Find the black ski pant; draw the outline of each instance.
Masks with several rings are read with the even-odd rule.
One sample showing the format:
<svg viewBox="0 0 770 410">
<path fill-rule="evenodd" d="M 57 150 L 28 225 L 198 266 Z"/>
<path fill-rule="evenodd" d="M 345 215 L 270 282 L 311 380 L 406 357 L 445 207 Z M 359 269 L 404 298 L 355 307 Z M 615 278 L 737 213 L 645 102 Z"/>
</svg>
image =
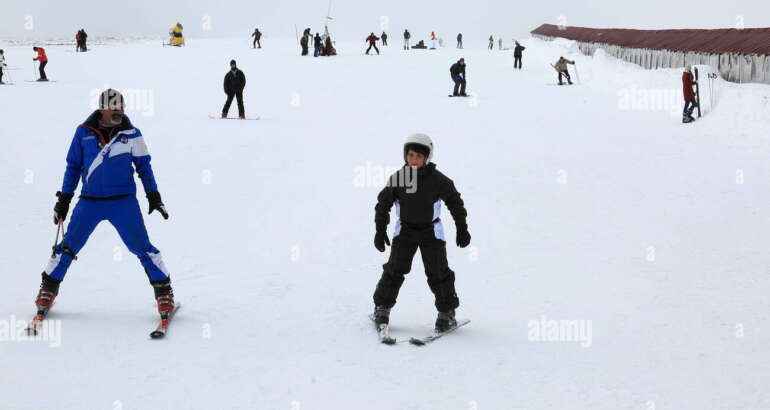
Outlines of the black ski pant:
<svg viewBox="0 0 770 410">
<path fill-rule="evenodd" d="M 378 55 L 379 55 L 379 50 L 374 42 L 370 42 L 369 45 L 369 46 L 366 51 L 366 53 L 367 55 L 373 46 L 374 48 Z"/>
<path fill-rule="evenodd" d="M 570 85 L 571 83 L 571 79 L 570 75 L 568 71 L 563 71 L 565 72 L 559 72 L 558 74 L 558 78 L 559 84 L 563 84 L 562 80 L 562 76 L 564 76 L 567 80 Z"/>
<path fill-rule="evenodd" d="M 457 76 L 453 78 L 454 84 L 453 96 L 462 95 L 466 95 L 466 83 L 465 79 L 459 76 Z"/>
<path fill-rule="evenodd" d="M 697 106 L 697 104 L 695 100 L 685 100 L 684 108 L 683 113 L 684 116 L 691 116 L 693 111 Z"/>
<path fill-rule="evenodd" d="M 2 65 L 0 65 L 0 83 L 2 83 L 3 74 L 4 74 Z"/>
<path fill-rule="evenodd" d="M 439 312 L 447 312 L 457 308 L 459 304 L 459 300 L 455 290 L 455 274 L 448 266 L 446 247 L 446 242 L 435 237 L 433 227 L 431 226 L 425 229 L 418 230 L 402 227 L 400 234 L 393 238 L 389 260 L 383 266 L 383 272 L 373 296 L 375 305 L 391 308 L 395 305 L 399 291 L 404 281 L 406 274 L 410 272 L 413 259 L 418 248 L 421 254 L 429 286 L 435 297 L 435 306 Z"/>
<path fill-rule="evenodd" d="M 514 69 L 521 69 L 522 67 L 522 58 L 521 56 L 517 56 L 515 57 L 514 58 Z"/>
<path fill-rule="evenodd" d="M 243 117 L 245 114 L 242 90 L 241 92 L 229 93 L 227 95 L 227 99 L 222 112 L 223 114 L 227 115 L 234 97 L 237 99 L 238 110 L 239 112 L 239 116 Z"/>
<path fill-rule="evenodd" d="M 382 44 L 383 46 L 387 46 L 388 45 L 387 42 L 387 38 L 384 37 L 380 39 L 382 39 Z"/>
<path fill-rule="evenodd" d="M 47 65 L 47 61 L 41 61 L 39 64 L 39 69 L 40 79 L 47 79 L 47 77 L 45 71 L 45 66 Z"/>
<path fill-rule="evenodd" d="M 257 48 L 258 45 L 258 48 L 261 48 L 261 44 L 259 39 L 255 38 L 253 41 L 253 48 Z"/>
<path fill-rule="evenodd" d="M 301 45 L 302 49 L 301 55 L 304 56 L 308 55 L 309 50 L 307 45 Z"/>
<path fill-rule="evenodd" d="M 457 43 L 457 47 L 455 48 L 462 49 L 463 47 L 463 45 L 462 40 L 458 40 Z"/>
</svg>

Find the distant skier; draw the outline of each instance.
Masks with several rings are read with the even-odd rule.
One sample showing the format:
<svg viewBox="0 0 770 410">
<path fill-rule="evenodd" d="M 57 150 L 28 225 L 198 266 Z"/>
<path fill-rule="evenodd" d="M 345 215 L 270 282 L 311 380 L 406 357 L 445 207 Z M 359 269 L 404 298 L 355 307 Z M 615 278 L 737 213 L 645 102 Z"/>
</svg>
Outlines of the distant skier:
<svg viewBox="0 0 770 410">
<path fill-rule="evenodd" d="M 78 52 L 82 51 L 82 31 L 80 30 L 79 29 L 76 33 L 75 40 L 76 38 L 76 50 L 74 51 Z"/>
<path fill-rule="evenodd" d="M 2 80 L 3 78 L 4 73 L 4 69 L 7 68 L 7 63 L 6 65 L 4 54 L 4 50 L 0 49 L 0 85 L 5 84 Z"/>
<path fill-rule="evenodd" d="M 493 50 L 494 42 L 493 36 L 491 34 L 489 38 L 489 43 L 488 48 L 489 50 Z"/>
<path fill-rule="evenodd" d="M 520 45 L 521 44 L 517 42 L 519 41 L 515 41 L 514 56 L 514 69 L 521 69 L 522 67 L 522 53 L 525 49 L 525 47 Z"/>
<path fill-rule="evenodd" d="M 694 79 L 691 66 L 687 65 L 683 73 L 682 78 L 684 102 L 683 117 L 683 123 L 688 123 L 694 121 L 695 119 L 692 115 L 693 111 L 698 105 L 693 87 L 698 83 Z"/>
<path fill-rule="evenodd" d="M 462 49 L 463 49 L 463 44 L 462 40 L 463 36 L 462 33 L 458 33 L 457 38 L 457 47 L 455 48 Z"/>
<path fill-rule="evenodd" d="M 254 37 L 253 44 L 253 48 L 260 48 L 261 50 L 261 43 L 260 41 L 262 34 L 257 27 L 254 32 L 251 36 Z"/>
<path fill-rule="evenodd" d="M 308 55 L 309 40 L 310 36 L 308 35 L 304 35 L 304 33 L 300 41 L 301 49 L 301 55 L 304 56 Z"/>
<path fill-rule="evenodd" d="M 33 58 L 33 61 L 39 61 L 39 72 L 40 78 L 36 81 L 48 81 L 48 79 L 45 72 L 45 68 L 48 62 L 48 59 L 46 54 L 44 48 L 40 47 L 33 47 L 33 51 L 37 52 L 37 57 Z"/>
<path fill-rule="evenodd" d="M 396 203 L 398 220 L 396 221 L 390 255 L 374 293 L 374 319 L 376 324 L 388 324 L 390 311 L 395 304 L 406 274 L 410 272 L 413 259 L 419 247 L 429 286 L 435 298 L 435 306 L 438 311 L 435 329 L 438 333 L 456 327 L 455 309 L 460 305 L 454 284 L 455 274 L 448 265 L 443 225 L 440 218 L 441 202 L 445 203 L 454 220 L 457 232 L 456 245 L 462 248 L 468 247 L 471 239 L 466 222 L 467 214 L 463 201 L 452 180 L 437 170 L 432 160 L 434 147 L 430 137 L 424 134 L 413 134 L 408 137 L 403 148 L 404 166 L 390 178 L 390 182 L 378 195 L 375 211 L 376 233 L 374 239 L 375 248 L 383 253 L 390 243 L 387 233 L 391 208 Z M 410 180 L 414 183 L 402 183 Z"/>
<path fill-rule="evenodd" d="M 87 40 L 88 36 L 84 29 L 81 28 L 80 33 L 81 31 L 82 43 L 82 50 L 80 50 L 84 52 L 88 51 L 87 44 Z"/>
<path fill-rule="evenodd" d="M 454 83 L 454 88 L 452 96 L 467 96 L 466 91 L 466 84 L 465 63 L 464 58 L 460 58 L 457 62 L 450 67 L 450 74 L 452 79 Z"/>
<path fill-rule="evenodd" d="M 227 99 L 222 111 L 221 118 L 227 118 L 230 107 L 234 97 L 237 99 L 238 110 L 240 119 L 245 119 L 245 111 L 243 101 L 243 91 L 246 84 L 245 74 L 237 68 L 236 60 L 230 60 L 230 69 L 224 78 L 224 91 L 227 96 Z"/>
<path fill-rule="evenodd" d="M 376 45 L 376 41 L 380 39 L 376 36 L 375 36 L 373 32 L 364 40 L 369 42 L 369 46 L 364 54 L 368 55 L 373 46 L 376 51 L 379 56 L 379 50 Z"/>
<path fill-rule="evenodd" d="M 555 68 L 558 74 L 558 84 L 563 86 L 562 77 L 566 78 L 569 85 L 572 85 L 571 78 L 567 66 L 568 64 L 573 65 L 575 64 L 575 61 L 566 59 L 564 57 L 560 57 L 559 59 L 553 67 Z"/>
<path fill-rule="evenodd" d="M 117 90 L 107 89 L 99 97 L 99 109 L 90 114 L 86 121 L 77 127 L 66 158 L 67 163 L 61 190 L 55 194 L 58 198 L 54 208 L 53 221 L 55 225 L 63 225 L 78 184 L 82 179 L 80 196 L 61 242 L 54 246 L 52 255 L 43 273 L 40 289 L 35 302 L 39 314 L 45 315 L 53 304 L 68 268 L 98 224 L 104 220 L 109 221 L 117 231 L 130 252 L 137 256 L 153 288 L 159 313 L 165 315 L 174 310 L 174 297 L 169 275 L 160 252 L 150 242 L 136 195 L 135 173 L 139 176 L 149 203 L 149 214 L 156 210 L 167 220 L 169 216 L 161 199 L 150 162 L 151 158 L 142 134 L 124 114 L 125 104 L 122 96 Z"/>
<path fill-rule="evenodd" d="M 502 50 L 503 48 L 503 42 L 502 38 L 499 38 L 498 40 L 499 50 Z"/>
<path fill-rule="evenodd" d="M 317 32 L 314 38 L 314 57 L 318 57 L 321 52 L 323 45 L 321 37 Z"/>
<path fill-rule="evenodd" d="M 404 41 L 404 50 L 408 50 L 410 49 L 410 45 L 411 33 L 410 34 L 408 30 L 409 29 L 405 30 L 403 35 Z"/>
<path fill-rule="evenodd" d="M 387 41 L 388 36 L 386 32 L 384 31 L 383 31 L 380 37 L 382 41 L 382 46 L 388 46 Z"/>
<path fill-rule="evenodd" d="M 434 50 L 435 48 L 436 50 L 436 44 L 437 38 L 435 32 L 431 32 L 431 45 L 430 49 Z"/>
</svg>

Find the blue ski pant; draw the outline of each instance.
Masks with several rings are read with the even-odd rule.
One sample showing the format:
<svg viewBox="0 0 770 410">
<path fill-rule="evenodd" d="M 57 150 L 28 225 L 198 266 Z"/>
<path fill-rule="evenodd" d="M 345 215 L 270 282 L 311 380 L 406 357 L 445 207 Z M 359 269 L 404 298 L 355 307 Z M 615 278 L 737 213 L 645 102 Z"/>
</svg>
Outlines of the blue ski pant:
<svg viewBox="0 0 770 410">
<path fill-rule="evenodd" d="M 114 200 L 94 200 L 82 199 L 78 201 L 74 209 L 63 240 L 54 247 L 54 252 L 44 272 L 51 277 L 62 281 L 74 257 L 82 248 L 91 234 L 99 223 L 104 220 L 109 221 L 116 229 L 120 237 L 131 253 L 138 257 L 150 281 L 161 281 L 169 278 L 159 250 L 150 243 L 137 198 L 133 195 Z"/>
</svg>

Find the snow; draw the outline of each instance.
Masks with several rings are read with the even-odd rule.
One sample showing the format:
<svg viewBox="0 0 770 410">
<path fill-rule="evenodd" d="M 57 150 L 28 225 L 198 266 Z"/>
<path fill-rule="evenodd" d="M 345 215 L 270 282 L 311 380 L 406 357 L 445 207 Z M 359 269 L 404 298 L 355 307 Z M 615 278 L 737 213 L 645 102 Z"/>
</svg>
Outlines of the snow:
<svg viewBox="0 0 770 410">
<path fill-rule="evenodd" d="M 768 296 L 768 154 L 768 85 L 717 83 L 714 109 L 693 124 L 681 125 L 681 70 L 650 71 L 604 56 L 582 57 L 571 42 L 525 40 L 524 70 L 513 72 L 511 52 L 450 48 L 404 52 L 396 37 L 380 56 L 363 56 L 364 43 L 338 43 L 339 57 L 302 59 L 291 40 L 263 42 L 263 50 L 252 50 L 245 39 L 194 40 L 184 48 L 161 47 L 157 41 L 102 45 L 85 54 L 66 52 L 70 47 L 48 47 L 50 84 L 33 84 L 30 47 L 5 47 L 14 85 L 0 88 L 3 104 L 0 187 L 3 246 L 0 250 L 0 346 L 5 371 L 0 372 L 0 408 L 7 409 L 432 409 L 741 409 L 770 407 Z M 159 187 L 172 218 L 164 222 L 156 213 L 145 218 L 152 242 L 162 251 L 182 308 L 164 341 L 148 340 L 157 315 L 145 274 L 108 223 L 101 224 L 73 264 L 49 320 L 62 326 L 58 341 L 18 341 L 1 330 L 32 315 L 34 298 L 54 237 L 50 214 L 62 177 L 66 150 L 75 127 L 88 116 L 94 95 L 106 86 L 127 90 L 135 100 L 129 114 L 148 142 Z M 373 206 L 387 170 L 400 165 L 403 140 L 413 131 L 430 134 L 436 145 L 434 161 L 454 181 L 466 201 L 472 245 L 464 250 L 454 246 L 454 224 L 444 208 L 450 267 L 456 272 L 461 316 L 473 322 L 428 347 L 379 345 L 369 319 L 372 292 L 387 256 L 373 249 Z M 436 314 L 418 256 L 391 317 L 391 335 L 401 340 L 429 333 Z M 222 79 L 233 57 L 247 75 L 246 111 L 261 121 L 211 121 L 223 105 Z M 532 340 L 541 320 L 578 320 L 583 338 L 557 341 Z M 466 60 L 471 99 L 450 99 L 449 66 L 462 55 Z M 558 88 L 551 64 L 561 55 L 577 61 L 581 85 Z"/>
</svg>

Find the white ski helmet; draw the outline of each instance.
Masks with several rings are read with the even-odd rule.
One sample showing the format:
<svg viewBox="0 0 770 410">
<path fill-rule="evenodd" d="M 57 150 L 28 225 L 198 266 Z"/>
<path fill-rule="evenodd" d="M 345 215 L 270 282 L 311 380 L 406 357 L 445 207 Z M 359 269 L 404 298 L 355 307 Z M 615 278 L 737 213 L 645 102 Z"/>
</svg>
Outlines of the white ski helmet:
<svg viewBox="0 0 770 410">
<path fill-rule="evenodd" d="M 434 148 L 433 143 L 431 139 L 428 135 L 420 133 L 415 133 L 408 136 L 404 145 L 404 158 L 406 161 L 407 150 L 410 145 L 419 145 L 425 147 L 428 151 L 425 162 L 426 165 L 431 162 L 434 152 Z"/>
</svg>

